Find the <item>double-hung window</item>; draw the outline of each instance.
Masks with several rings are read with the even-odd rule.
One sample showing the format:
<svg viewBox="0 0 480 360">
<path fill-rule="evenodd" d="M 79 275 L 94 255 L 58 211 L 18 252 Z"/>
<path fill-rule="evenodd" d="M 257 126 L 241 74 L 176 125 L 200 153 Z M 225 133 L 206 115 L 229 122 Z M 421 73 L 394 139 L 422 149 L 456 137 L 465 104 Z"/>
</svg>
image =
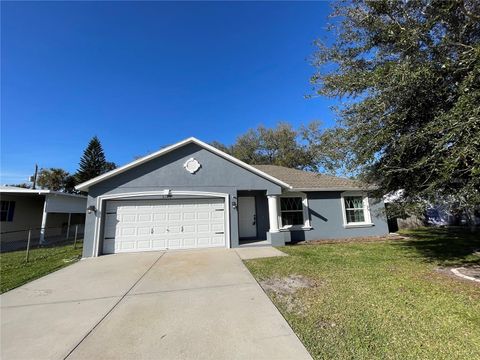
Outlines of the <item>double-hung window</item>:
<svg viewBox="0 0 480 360">
<path fill-rule="evenodd" d="M 0 201 L 0 221 L 5 222 L 12 222 L 13 220 L 15 205 L 15 201 L 2 201 L 4 200 Z"/>
<path fill-rule="evenodd" d="M 301 193 L 294 193 L 280 197 L 280 204 L 281 226 L 283 228 L 308 227 L 309 226 L 307 198 L 305 194 Z"/>
<path fill-rule="evenodd" d="M 300 197 L 286 197 L 284 198 L 280 198 L 281 208 L 282 226 L 295 225 L 304 225 L 302 198 Z"/>
<path fill-rule="evenodd" d="M 358 193 L 343 193 L 342 196 L 342 204 L 343 210 L 344 226 L 348 227 L 353 226 L 367 226 L 372 225 L 371 222 L 368 197 L 364 194 Z"/>
</svg>

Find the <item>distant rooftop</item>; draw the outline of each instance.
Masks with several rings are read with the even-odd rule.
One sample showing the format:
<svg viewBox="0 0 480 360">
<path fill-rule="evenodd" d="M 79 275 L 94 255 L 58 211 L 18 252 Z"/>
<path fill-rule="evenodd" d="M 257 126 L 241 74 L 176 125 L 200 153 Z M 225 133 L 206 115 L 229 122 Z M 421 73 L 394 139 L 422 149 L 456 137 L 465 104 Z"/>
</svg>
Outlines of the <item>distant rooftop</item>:
<svg viewBox="0 0 480 360">
<path fill-rule="evenodd" d="M 35 195 L 33 194 L 43 195 L 48 194 L 64 196 L 69 196 L 85 198 L 87 197 L 83 195 L 67 193 L 58 191 L 54 191 L 46 189 L 30 189 L 13 186 L 0 186 L 0 193 L 24 194 L 30 194 Z"/>
</svg>

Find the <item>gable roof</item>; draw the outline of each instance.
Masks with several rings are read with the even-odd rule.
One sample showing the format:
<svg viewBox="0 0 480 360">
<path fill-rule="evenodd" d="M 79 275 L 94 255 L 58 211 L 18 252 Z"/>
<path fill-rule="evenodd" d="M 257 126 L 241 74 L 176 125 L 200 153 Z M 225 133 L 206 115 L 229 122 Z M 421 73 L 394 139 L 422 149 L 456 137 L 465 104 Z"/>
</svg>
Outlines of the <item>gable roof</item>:
<svg viewBox="0 0 480 360">
<path fill-rule="evenodd" d="M 337 190 L 341 191 L 352 190 L 360 190 L 368 188 L 365 185 L 358 181 L 323 174 L 305 171 L 296 169 L 273 165 L 254 165 L 255 168 L 287 183 L 290 185 L 292 190 L 305 191 L 317 191 L 321 190 L 326 191 L 333 191 Z"/>
<path fill-rule="evenodd" d="M 188 144 L 193 143 L 235 164 L 248 170 L 253 173 L 258 175 L 272 182 L 285 188 L 290 189 L 291 187 L 289 184 L 258 169 L 216 148 L 193 137 L 191 137 L 184 140 L 162 149 L 149 155 L 145 156 L 113 170 L 80 184 L 74 187 L 78 190 L 87 191 L 89 187 L 93 185 L 120 174 L 130 169 L 140 165 L 160 156 L 164 155 L 172 151 Z"/>
</svg>

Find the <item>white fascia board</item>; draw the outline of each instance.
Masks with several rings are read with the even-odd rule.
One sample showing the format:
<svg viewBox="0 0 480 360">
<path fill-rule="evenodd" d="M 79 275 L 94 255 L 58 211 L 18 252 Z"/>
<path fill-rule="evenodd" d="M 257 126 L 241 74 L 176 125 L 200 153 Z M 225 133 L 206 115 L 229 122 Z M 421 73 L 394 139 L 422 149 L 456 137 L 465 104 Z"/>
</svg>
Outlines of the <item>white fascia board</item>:
<svg viewBox="0 0 480 360">
<path fill-rule="evenodd" d="M 88 196 L 77 194 L 67 193 L 56 191 L 54 191 L 48 190 L 48 194 L 56 196 L 64 196 L 78 198 L 86 199 L 87 197 Z"/>
<path fill-rule="evenodd" d="M 43 194 L 48 193 L 48 190 L 39 190 L 27 189 L 23 190 L 13 189 L 6 189 L 2 188 L 0 191 L 0 193 L 5 193 L 24 194 Z"/>
<path fill-rule="evenodd" d="M 307 192 L 311 192 L 322 191 L 326 192 L 331 191 L 337 191 L 335 192 L 342 191 L 365 191 L 369 190 L 365 188 L 347 187 L 330 188 L 332 187 L 328 188 L 292 188 L 286 191 L 290 191 L 294 192 L 296 191 Z"/>
<path fill-rule="evenodd" d="M 0 193 L 21 194 L 42 195 L 50 194 L 53 195 L 64 196 L 80 198 L 87 198 L 86 196 L 78 194 L 73 194 L 43 189 L 10 189 L 2 188 L 1 190 L 0 188 Z"/>
<path fill-rule="evenodd" d="M 123 166 L 101 175 L 90 180 L 75 186 L 75 189 L 80 190 L 87 191 L 90 186 L 117 175 L 137 166 L 170 152 L 189 143 L 194 143 L 228 160 L 240 166 L 277 184 L 283 187 L 290 189 L 290 185 L 253 167 L 234 157 L 220 150 L 193 137 L 191 137 L 141 158 L 127 164 Z"/>
</svg>

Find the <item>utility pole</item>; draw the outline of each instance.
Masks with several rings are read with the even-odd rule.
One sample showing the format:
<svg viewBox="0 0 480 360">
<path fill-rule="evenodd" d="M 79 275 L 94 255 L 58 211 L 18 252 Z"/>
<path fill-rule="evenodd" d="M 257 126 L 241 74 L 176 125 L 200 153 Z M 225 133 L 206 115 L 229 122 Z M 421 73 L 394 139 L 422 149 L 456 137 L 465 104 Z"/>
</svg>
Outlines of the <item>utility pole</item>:
<svg viewBox="0 0 480 360">
<path fill-rule="evenodd" d="M 33 183 L 32 189 L 36 190 L 36 185 L 38 170 L 38 166 L 39 165 L 35 164 L 35 172 L 33 177 L 30 177 L 30 181 L 34 182 Z"/>
</svg>

